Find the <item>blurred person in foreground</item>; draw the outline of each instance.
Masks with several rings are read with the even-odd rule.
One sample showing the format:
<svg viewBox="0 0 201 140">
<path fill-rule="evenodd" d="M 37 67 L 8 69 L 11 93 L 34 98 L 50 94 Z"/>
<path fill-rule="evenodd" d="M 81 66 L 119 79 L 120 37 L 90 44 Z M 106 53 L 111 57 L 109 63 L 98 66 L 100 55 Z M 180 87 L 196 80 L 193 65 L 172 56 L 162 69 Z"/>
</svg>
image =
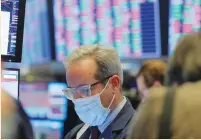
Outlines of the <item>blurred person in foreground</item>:
<svg viewBox="0 0 201 140">
<path fill-rule="evenodd" d="M 1 138 L 4 139 L 34 139 L 32 127 L 28 117 L 25 112 L 20 102 L 11 96 L 5 91 L 1 88 Z M 1 70 L 2 68 L 2 62 L 1 64 Z M 2 82 L 2 79 L 1 80 Z"/>
<path fill-rule="evenodd" d="M 79 117 L 84 123 L 74 127 L 66 136 L 65 138 L 69 139 L 74 138 L 82 138 L 86 139 L 91 138 L 91 139 L 104 138 L 110 139 L 115 138 L 125 138 L 128 130 L 129 123 L 134 113 L 134 109 L 128 100 L 123 96 L 121 92 L 121 88 L 123 81 L 123 72 L 121 66 L 120 60 L 118 55 L 114 48 L 105 48 L 99 45 L 93 45 L 89 46 L 83 46 L 73 51 L 67 59 L 65 63 L 66 71 L 66 76 L 68 88 L 63 90 L 68 99 L 72 100 L 75 106 L 75 111 Z"/>
<path fill-rule="evenodd" d="M 167 67 L 166 63 L 161 60 L 156 60 L 152 59 L 154 60 L 146 60 L 142 65 L 136 77 L 137 85 L 138 90 L 140 95 L 141 101 L 143 102 L 147 95 L 148 89 L 152 87 L 159 87 L 164 85 L 164 81 L 167 68 Z"/>
<path fill-rule="evenodd" d="M 170 60 L 169 65 L 167 79 L 167 88 L 154 88 L 150 89 L 149 97 L 145 100 L 144 104 L 141 104 L 135 118 L 133 118 L 132 124 L 130 130 L 130 134 L 128 138 L 153 138 L 151 139 L 160 138 L 177 138 L 181 139 L 186 138 L 201 138 L 201 74 L 201 32 L 193 33 L 186 35 L 180 39 L 176 47 L 175 52 Z"/>
<path fill-rule="evenodd" d="M 34 139 L 32 127 L 29 121 L 29 119 L 25 112 L 24 111 L 20 103 L 11 96 L 6 92 L 2 89 L 1 92 L 1 138 L 4 139 Z"/>
</svg>

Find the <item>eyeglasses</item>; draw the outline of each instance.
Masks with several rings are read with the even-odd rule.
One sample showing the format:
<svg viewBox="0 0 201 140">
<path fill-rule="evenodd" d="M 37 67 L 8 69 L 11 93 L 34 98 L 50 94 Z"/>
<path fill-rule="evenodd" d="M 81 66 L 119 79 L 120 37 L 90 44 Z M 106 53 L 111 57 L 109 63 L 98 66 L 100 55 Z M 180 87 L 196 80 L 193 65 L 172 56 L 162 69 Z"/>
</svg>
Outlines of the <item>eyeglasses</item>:
<svg viewBox="0 0 201 140">
<path fill-rule="evenodd" d="M 62 90 L 68 99 L 71 100 L 75 99 L 77 97 L 81 96 L 82 97 L 90 97 L 91 95 L 91 87 L 92 87 L 102 82 L 103 82 L 113 76 L 114 75 L 110 76 L 109 76 L 101 80 L 90 85 L 78 86 L 80 87 L 74 88 L 67 88 Z M 78 95 L 79 93 L 79 96 Z"/>
</svg>

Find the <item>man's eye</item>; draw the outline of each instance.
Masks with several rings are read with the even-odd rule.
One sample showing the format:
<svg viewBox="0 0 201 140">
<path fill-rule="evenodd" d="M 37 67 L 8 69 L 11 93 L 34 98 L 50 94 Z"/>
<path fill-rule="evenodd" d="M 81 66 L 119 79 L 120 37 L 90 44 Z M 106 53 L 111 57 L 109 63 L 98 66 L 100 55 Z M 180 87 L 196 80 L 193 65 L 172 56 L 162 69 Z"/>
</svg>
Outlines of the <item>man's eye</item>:
<svg viewBox="0 0 201 140">
<path fill-rule="evenodd" d="M 78 88 L 77 90 L 81 93 L 83 93 L 84 91 L 84 93 L 88 91 L 88 88 Z"/>
</svg>

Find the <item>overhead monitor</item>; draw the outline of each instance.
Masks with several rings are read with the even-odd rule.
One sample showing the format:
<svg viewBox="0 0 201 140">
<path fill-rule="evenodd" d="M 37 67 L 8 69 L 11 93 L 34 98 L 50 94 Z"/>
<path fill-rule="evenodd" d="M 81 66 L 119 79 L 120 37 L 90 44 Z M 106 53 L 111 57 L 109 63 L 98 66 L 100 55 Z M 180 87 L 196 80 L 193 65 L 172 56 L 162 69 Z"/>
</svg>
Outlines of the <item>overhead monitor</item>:
<svg viewBox="0 0 201 140">
<path fill-rule="evenodd" d="M 169 38 L 168 51 L 169 55 L 172 55 L 174 52 L 178 40 L 181 36 L 190 32 L 199 31 L 201 30 L 201 0 L 170 0 L 169 13 Z"/>
<path fill-rule="evenodd" d="M 159 0 L 86 0 L 88 1 L 80 0 L 54 0 L 53 6 L 54 8 L 55 41 L 56 51 L 56 59 L 60 61 L 64 60 L 65 56 L 69 55 L 72 51 L 82 45 L 95 44 L 100 44 L 114 47 L 117 51 L 121 59 L 148 58 L 155 58 L 160 57 L 161 53 L 160 25 Z"/>
<path fill-rule="evenodd" d="M 63 138 L 64 124 L 64 123 L 59 121 L 43 120 L 31 120 L 31 123 L 33 128 L 34 134 L 36 139 L 59 139 Z"/>
<path fill-rule="evenodd" d="M 19 98 L 26 112 L 31 119 L 42 119 L 61 120 L 65 120 L 67 117 L 67 98 L 63 95 L 62 90 L 65 86 L 66 84 L 57 85 L 53 85 L 53 83 L 49 85 L 47 82 L 21 82 L 20 87 L 20 91 Z"/>
<path fill-rule="evenodd" d="M 16 99 L 18 99 L 19 91 L 19 82 L 20 74 L 19 69 L 4 69 L 1 71 L 2 81 L 2 88 L 9 94 Z"/>
<path fill-rule="evenodd" d="M 1 33 L 1 58 L 3 61 L 12 62 L 21 62 L 22 48 L 23 34 L 24 22 L 25 6 L 26 0 L 1 0 L 1 29 L 0 27 Z"/>
<path fill-rule="evenodd" d="M 36 64 L 40 64 L 48 62 L 52 59 L 51 53 L 50 40 L 50 35 L 49 22 L 47 0 L 26 0 L 26 8 L 24 26 L 23 48 L 22 55 L 22 63 L 26 65 Z"/>
</svg>

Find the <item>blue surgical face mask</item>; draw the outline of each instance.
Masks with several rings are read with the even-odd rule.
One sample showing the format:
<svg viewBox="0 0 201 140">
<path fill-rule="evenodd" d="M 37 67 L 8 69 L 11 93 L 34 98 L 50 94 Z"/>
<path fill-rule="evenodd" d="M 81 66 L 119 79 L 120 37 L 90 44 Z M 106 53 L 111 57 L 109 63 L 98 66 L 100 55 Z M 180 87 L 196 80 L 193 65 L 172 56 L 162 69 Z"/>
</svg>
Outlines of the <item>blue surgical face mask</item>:
<svg viewBox="0 0 201 140">
<path fill-rule="evenodd" d="M 107 117 L 110 112 L 110 107 L 114 99 L 115 95 L 114 95 L 110 104 L 108 108 L 104 108 L 101 103 L 100 96 L 104 91 L 108 84 L 108 81 L 106 85 L 104 88 L 101 92 L 96 94 L 96 95 L 84 98 L 76 99 L 72 100 L 75 106 L 75 110 L 77 114 L 82 121 L 90 126 L 96 126 L 100 125 L 105 121 Z"/>
</svg>

